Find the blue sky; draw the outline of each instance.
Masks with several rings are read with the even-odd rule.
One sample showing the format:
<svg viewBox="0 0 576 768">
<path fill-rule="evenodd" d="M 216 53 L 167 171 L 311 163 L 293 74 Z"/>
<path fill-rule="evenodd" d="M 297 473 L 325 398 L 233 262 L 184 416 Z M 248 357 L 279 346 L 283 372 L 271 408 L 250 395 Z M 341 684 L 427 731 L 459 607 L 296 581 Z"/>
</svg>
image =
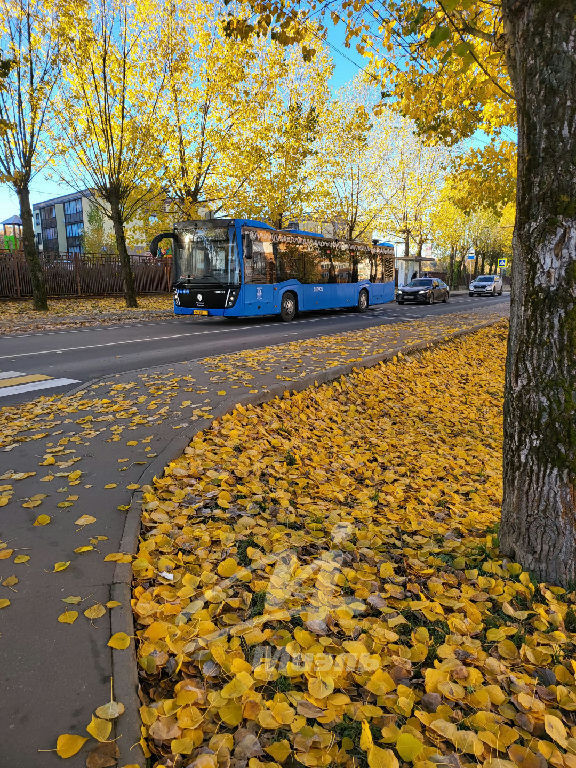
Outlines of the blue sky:
<svg viewBox="0 0 576 768">
<path fill-rule="evenodd" d="M 366 62 L 357 52 L 354 47 L 344 48 L 344 26 L 340 25 L 336 27 L 329 26 L 329 34 L 330 52 L 334 60 L 335 68 L 331 82 L 332 88 L 336 90 L 352 79 L 359 71 L 359 67 L 365 66 Z M 59 184 L 53 179 L 48 179 L 40 173 L 33 181 L 31 185 L 31 202 L 36 203 L 74 191 L 70 188 Z M 0 221 L 20 212 L 16 196 L 7 186 L 2 184 L 0 188 Z M 351 62 L 356 62 L 357 66 Z"/>
</svg>

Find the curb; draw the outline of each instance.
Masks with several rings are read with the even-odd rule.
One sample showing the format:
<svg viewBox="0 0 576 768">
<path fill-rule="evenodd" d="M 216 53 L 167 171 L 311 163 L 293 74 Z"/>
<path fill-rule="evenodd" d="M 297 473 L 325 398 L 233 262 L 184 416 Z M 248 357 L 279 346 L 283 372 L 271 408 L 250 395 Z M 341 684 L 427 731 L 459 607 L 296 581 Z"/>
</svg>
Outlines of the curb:
<svg viewBox="0 0 576 768">
<path fill-rule="evenodd" d="M 238 405 L 261 405 L 282 396 L 286 392 L 300 392 L 309 387 L 329 382 L 351 373 L 391 360 L 400 353 L 405 357 L 437 346 L 441 346 L 496 324 L 505 316 L 455 331 L 450 335 L 430 341 L 415 343 L 404 349 L 367 356 L 361 361 L 343 364 L 307 375 L 296 381 L 272 384 L 267 391 L 252 395 L 240 396 L 232 407 L 224 405 L 213 409 L 213 421 L 228 413 Z M 145 768 L 146 760 L 138 743 L 141 734 L 138 668 L 135 643 L 133 641 L 126 652 L 112 649 L 112 671 L 116 699 L 125 705 L 125 711 L 121 719 L 122 734 L 116 733 L 116 737 L 123 736 L 125 741 L 117 741 L 120 754 L 118 761 L 119 765 L 131 763 Z M 135 633 L 131 603 L 132 568 L 130 563 L 117 563 L 114 570 L 110 598 L 123 604 L 111 613 L 111 633 L 124 632 L 135 640 Z M 155 476 L 160 476 L 166 466 L 180 456 L 196 434 L 207 427 L 206 423 L 174 437 L 143 471 L 138 481 L 142 486 L 151 484 Z M 138 490 L 132 495 L 120 544 L 119 551 L 134 554 L 137 549 L 140 530 L 142 491 Z M 86 390 L 91 383 L 80 386 L 77 391 Z M 93 381 L 101 381 L 110 377 L 104 377 Z"/>
</svg>

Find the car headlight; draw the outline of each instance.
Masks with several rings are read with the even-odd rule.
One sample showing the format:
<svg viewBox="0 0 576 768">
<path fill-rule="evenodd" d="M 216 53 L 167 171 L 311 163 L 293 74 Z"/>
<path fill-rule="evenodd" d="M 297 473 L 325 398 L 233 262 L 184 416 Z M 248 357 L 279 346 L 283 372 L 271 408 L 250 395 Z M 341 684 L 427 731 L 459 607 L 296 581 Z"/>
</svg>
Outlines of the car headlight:
<svg viewBox="0 0 576 768">
<path fill-rule="evenodd" d="M 421 290 L 417 293 L 422 294 L 424 294 L 428 292 L 427 290 Z"/>
</svg>

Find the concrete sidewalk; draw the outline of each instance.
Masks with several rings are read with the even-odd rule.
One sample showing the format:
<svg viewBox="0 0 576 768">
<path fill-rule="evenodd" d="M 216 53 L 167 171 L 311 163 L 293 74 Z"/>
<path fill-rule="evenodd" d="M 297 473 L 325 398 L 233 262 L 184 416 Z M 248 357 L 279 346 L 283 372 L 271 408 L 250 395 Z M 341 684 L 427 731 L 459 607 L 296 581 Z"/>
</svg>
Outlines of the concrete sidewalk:
<svg viewBox="0 0 576 768">
<path fill-rule="evenodd" d="M 372 364 L 391 355 L 452 337 L 483 323 L 494 322 L 508 311 L 506 306 L 494 310 L 427 318 L 421 322 L 371 328 L 117 376 L 92 384 L 69 396 L 39 399 L 23 406 L 0 411 L 0 598 L 11 602 L 0 611 L 0 655 L 3 695 L 0 700 L 2 735 L 0 766 L 8 768 L 49 768 L 62 763 L 55 752 L 37 752 L 55 748 L 58 735 L 67 733 L 83 735 L 95 709 L 109 701 L 110 679 L 114 674 L 115 696 L 126 705 L 126 712 L 115 723 L 110 738 L 117 738 L 120 765 L 142 762 L 139 748 L 130 749 L 139 736 L 133 640 L 126 650 L 113 650 L 106 645 L 111 635 L 121 630 L 131 635 L 130 565 L 104 561 L 106 554 L 135 551 L 139 525 L 139 487 L 161 473 L 165 464 L 179 455 L 194 434 L 239 402 L 263 402 L 286 389 L 299 388 L 343 374 L 355 366 Z M 87 753 L 99 743 L 91 738 L 77 755 L 66 761 L 69 766 L 84 766 Z M 83 612 L 95 605 L 100 618 L 88 619 Z"/>
</svg>

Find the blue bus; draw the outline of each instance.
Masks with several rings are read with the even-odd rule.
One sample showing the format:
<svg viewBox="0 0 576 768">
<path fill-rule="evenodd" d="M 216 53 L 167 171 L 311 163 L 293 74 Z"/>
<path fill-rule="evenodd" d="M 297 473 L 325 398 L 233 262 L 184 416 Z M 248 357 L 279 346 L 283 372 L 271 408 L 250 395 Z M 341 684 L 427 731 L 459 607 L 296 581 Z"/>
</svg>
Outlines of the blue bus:
<svg viewBox="0 0 576 768">
<path fill-rule="evenodd" d="M 176 223 L 173 232 L 156 235 L 150 246 L 151 255 L 156 256 L 159 242 L 166 237 L 174 240 L 173 271 L 174 310 L 176 315 L 195 315 L 233 317 L 280 315 L 284 321 L 291 321 L 299 311 L 345 308 L 355 308 L 360 312 L 366 311 L 369 306 L 394 301 L 394 250 L 392 245 L 370 245 L 354 241 L 342 241 L 299 230 L 278 230 L 262 222 L 245 219 L 209 219 Z"/>
</svg>

